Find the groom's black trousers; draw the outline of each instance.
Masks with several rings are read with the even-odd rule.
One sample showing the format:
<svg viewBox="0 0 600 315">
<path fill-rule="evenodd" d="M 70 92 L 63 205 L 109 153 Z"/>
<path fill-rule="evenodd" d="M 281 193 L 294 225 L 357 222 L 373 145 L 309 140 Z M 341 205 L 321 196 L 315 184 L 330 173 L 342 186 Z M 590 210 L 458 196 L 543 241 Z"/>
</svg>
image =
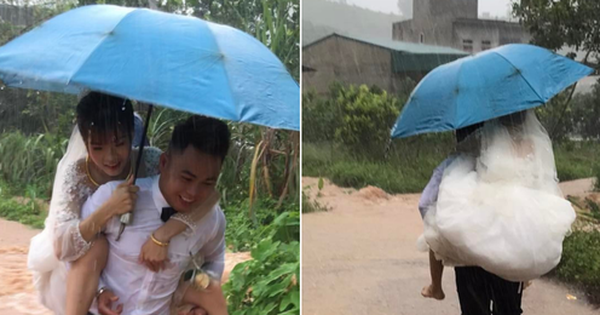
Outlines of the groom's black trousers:
<svg viewBox="0 0 600 315">
<path fill-rule="evenodd" d="M 513 282 L 505 280 L 478 267 L 455 267 L 456 283 L 462 315 L 518 315 L 522 314 L 521 304 L 523 284 L 519 282 Z"/>
</svg>

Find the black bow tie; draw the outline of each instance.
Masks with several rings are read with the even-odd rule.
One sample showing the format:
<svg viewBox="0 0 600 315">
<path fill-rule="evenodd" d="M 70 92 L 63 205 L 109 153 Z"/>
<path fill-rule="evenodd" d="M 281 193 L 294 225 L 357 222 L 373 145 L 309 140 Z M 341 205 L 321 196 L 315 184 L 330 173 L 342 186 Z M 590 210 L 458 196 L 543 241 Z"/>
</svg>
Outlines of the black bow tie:
<svg viewBox="0 0 600 315">
<path fill-rule="evenodd" d="M 170 217 L 176 213 L 178 212 L 171 207 L 165 207 L 163 208 L 162 209 L 161 216 L 161 220 L 164 222 L 168 221 Z"/>
</svg>

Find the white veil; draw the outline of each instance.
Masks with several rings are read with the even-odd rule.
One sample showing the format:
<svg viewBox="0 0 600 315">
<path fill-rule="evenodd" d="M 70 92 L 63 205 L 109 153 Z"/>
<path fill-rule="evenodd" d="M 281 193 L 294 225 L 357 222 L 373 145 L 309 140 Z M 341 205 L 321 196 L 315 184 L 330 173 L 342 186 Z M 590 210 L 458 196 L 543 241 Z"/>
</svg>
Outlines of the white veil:
<svg viewBox="0 0 600 315">
<path fill-rule="evenodd" d="M 55 176 L 53 184 L 52 193 L 48 215 L 45 221 L 45 225 L 44 232 L 49 233 L 46 238 L 53 239 L 53 233 L 57 211 L 69 201 L 68 197 L 65 191 L 66 175 L 68 168 L 81 159 L 87 157 L 87 151 L 82 137 L 77 124 L 73 127 L 66 151 L 58 164 L 55 172 Z M 78 96 L 78 102 L 89 93 L 89 90 L 83 90 Z M 40 248 L 38 249 L 46 251 L 45 249 Z"/>
<path fill-rule="evenodd" d="M 562 196 L 558 183 L 552 143 L 545 129 L 537 118 L 533 109 L 529 111 L 515 114 L 511 116 L 486 122 L 481 131 L 481 152 L 477 164 L 477 172 L 482 180 L 486 182 L 492 182 L 500 180 L 511 180 L 530 188 L 542 190 L 552 194 Z"/>
<path fill-rule="evenodd" d="M 446 169 L 440 187 L 437 204 L 426 213 L 424 238 L 432 250 L 448 265 L 474 265 L 479 266 L 503 278 L 514 281 L 523 281 L 536 278 L 548 272 L 558 264 L 562 251 L 562 242 L 575 218 L 575 213 L 569 202 L 563 199 L 558 184 L 551 141 L 533 112 L 529 111 L 514 123 L 503 118 L 486 122 L 479 133 L 481 149 L 478 157 L 461 155 Z"/>
<path fill-rule="evenodd" d="M 66 274 L 67 272 L 65 264 L 59 261 L 56 256 L 54 250 L 54 233 L 57 213 L 69 203 L 69 197 L 65 188 L 67 172 L 68 168 L 81 159 L 86 157 L 87 151 L 84 143 L 77 126 L 75 126 L 72 131 L 66 152 L 57 165 L 48 215 L 45 221 L 45 226 L 43 231 L 32 238 L 30 245 L 28 256 L 28 267 L 32 272 L 34 285 L 43 304 L 58 314 L 64 313 L 64 305 L 66 296 L 65 289 Z"/>
</svg>

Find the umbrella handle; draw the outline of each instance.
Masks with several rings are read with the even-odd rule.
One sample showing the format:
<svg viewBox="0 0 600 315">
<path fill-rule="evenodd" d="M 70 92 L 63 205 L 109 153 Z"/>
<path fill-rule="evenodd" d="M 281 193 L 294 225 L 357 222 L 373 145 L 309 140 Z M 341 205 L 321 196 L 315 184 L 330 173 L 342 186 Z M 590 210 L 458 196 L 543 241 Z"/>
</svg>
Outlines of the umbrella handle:
<svg viewBox="0 0 600 315">
<path fill-rule="evenodd" d="M 138 155 L 135 167 L 133 183 L 134 185 L 138 177 L 140 167 L 143 155 L 145 143 L 147 137 L 147 133 L 153 108 L 153 105 L 150 104 L 148 110 L 145 123 Z M 130 225 L 133 220 L 133 216 L 131 212 L 125 213 L 120 216 L 120 221 L 121 223 L 118 235 L 117 236 L 116 241 L 119 241 L 120 237 L 123 232 L 126 225 Z"/>
<path fill-rule="evenodd" d="M 137 180 L 142 159 L 144 150 L 145 142 L 147 137 L 147 133 L 153 109 L 153 105 L 149 105 L 143 132 L 141 142 L 139 149 L 139 153 L 137 159 L 134 174 L 134 179 L 133 183 L 135 184 L 136 180 Z"/>
</svg>

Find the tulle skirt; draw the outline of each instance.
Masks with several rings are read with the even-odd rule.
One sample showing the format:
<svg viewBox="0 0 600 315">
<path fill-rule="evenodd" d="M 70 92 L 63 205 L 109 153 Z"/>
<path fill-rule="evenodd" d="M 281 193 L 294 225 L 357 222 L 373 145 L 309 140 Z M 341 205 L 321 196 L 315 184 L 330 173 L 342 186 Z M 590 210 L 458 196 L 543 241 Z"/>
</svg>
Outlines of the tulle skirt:
<svg viewBox="0 0 600 315">
<path fill-rule="evenodd" d="M 41 303 L 58 315 L 65 314 L 66 294 L 67 264 L 58 260 L 54 254 L 52 240 L 52 236 L 49 228 L 46 228 L 40 233 L 32 238 L 30 245 L 28 256 L 28 269 L 32 270 L 33 282 Z"/>
<path fill-rule="evenodd" d="M 473 167 L 473 162 L 466 159 L 458 159 L 447 168 L 440 189 L 437 205 L 429 210 L 425 216 L 425 231 L 422 238 L 446 265 L 476 265 L 507 280 L 514 281 L 526 281 L 537 278 L 553 269 L 560 262 L 563 240 L 575 219 L 575 213 L 570 203 L 558 195 L 545 191 L 531 188 L 509 178 L 505 181 L 489 182 L 481 181 Z"/>
</svg>

